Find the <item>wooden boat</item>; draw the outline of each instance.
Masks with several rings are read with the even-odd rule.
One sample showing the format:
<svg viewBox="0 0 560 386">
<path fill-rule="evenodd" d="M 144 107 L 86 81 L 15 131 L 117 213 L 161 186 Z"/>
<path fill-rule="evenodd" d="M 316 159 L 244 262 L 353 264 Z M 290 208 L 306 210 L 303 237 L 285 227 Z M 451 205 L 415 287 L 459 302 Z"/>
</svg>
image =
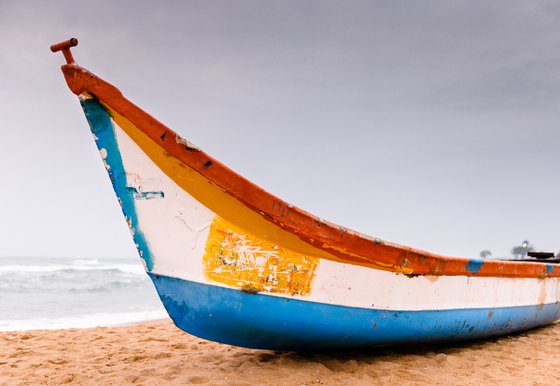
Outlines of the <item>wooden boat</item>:
<svg viewBox="0 0 560 386">
<path fill-rule="evenodd" d="M 78 41 L 71 39 L 51 47 L 53 51 L 63 51 L 67 63 L 61 68 L 70 90 L 78 96 L 144 266 L 171 318 L 180 329 L 206 339 L 244 347 L 274 349 L 352 348 L 382 345 L 421 343 L 474 339 L 507 334 L 552 323 L 559 318 L 559 266 L 551 263 L 496 261 L 442 256 L 367 236 L 324 220 L 287 203 L 243 178 L 186 140 L 126 99 L 118 89 L 76 64 L 69 49 Z"/>
</svg>

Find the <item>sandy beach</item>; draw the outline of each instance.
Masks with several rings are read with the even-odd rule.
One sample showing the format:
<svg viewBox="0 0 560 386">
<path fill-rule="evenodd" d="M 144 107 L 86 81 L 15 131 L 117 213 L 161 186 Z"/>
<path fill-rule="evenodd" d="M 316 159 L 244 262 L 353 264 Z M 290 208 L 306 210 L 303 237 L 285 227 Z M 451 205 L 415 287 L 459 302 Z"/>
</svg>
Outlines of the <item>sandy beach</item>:
<svg viewBox="0 0 560 386">
<path fill-rule="evenodd" d="M 135 384 L 139 385 L 186 384 L 229 385 L 305 385 L 426 384 L 518 384 L 543 385 L 560 384 L 560 374 L 557 369 L 560 364 L 560 324 L 534 330 L 513 336 L 458 345 L 415 348 L 374 349 L 366 351 L 307 353 L 277 352 L 239 348 L 198 339 L 179 330 L 168 319 L 120 327 L 100 327 L 87 329 L 43 330 L 0 333 L 0 385 L 48 384 L 111 385 Z"/>
</svg>

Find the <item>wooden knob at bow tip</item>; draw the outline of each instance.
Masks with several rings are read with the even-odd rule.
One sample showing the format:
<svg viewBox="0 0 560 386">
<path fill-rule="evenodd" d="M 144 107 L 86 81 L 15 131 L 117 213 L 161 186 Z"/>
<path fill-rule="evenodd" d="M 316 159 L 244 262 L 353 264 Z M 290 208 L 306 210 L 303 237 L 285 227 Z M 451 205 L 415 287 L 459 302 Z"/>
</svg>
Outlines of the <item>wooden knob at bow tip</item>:
<svg viewBox="0 0 560 386">
<path fill-rule="evenodd" d="M 75 63 L 74 59 L 70 50 L 71 47 L 77 46 L 78 42 L 79 41 L 75 38 L 70 38 L 70 39 L 54 44 L 50 46 L 51 51 L 54 52 L 62 51 L 63 54 L 67 62 L 67 64 L 70 64 Z"/>
</svg>

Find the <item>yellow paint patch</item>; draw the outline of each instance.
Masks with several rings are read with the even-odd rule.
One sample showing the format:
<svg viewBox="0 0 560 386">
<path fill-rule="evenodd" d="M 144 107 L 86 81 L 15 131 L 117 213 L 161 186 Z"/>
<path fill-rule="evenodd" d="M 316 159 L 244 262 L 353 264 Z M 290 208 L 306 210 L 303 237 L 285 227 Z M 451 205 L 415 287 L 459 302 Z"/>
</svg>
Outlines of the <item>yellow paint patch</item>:
<svg viewBox="0 0 560 386">
<path fill-rule="evenodd" d="M 311 285 L 319 259 L 291 251 L 249 234 L 217 215 L 211 226 L 204 256 L 204 268 L 206 276 L 213 281 L 240 288 L 249 292 L 264 292 L 294 295 L 308 295 L 311 290 Z"/>
</svg>

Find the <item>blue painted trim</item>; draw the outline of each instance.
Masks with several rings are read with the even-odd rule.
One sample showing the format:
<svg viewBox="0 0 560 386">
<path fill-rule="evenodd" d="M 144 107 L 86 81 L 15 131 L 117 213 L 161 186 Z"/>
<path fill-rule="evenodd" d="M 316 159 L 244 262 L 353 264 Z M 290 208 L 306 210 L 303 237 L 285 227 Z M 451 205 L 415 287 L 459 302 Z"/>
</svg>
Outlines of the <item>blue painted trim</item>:
<svg viewBox="0 0 560 386">
<path fill-rule="evenodd" d="M 143 200 L 160 199 L 165 197 L 165 195 L 163 191 L 147 191 L 149 192 L 140 191 L 136 188 L 135 187 L 127 186 L 127 188 L 128 192 L 132 194 L 134 199 L 137 200 Z"/>
<path fill-rule="evenodd" d="M 179 328 L 189 333 L 206 339 L 243 347 L 282 350 L 297 350 L 331 348 L 354 348 L 386 345 L 428 343 L 482 338 L 507 334 L 551 323 L 558 318 L 560 304 L 501 308 L 406 311 L 394 311 L 346 307 L 284 298 L 261 294 L 248 294 L 237 290 L 183 280 L 149 273 L 169 314 Z"/>
<path fill-rule="evenodd" d="M 470 259 L 468 264 L 466 266 L 466 270 L 470 272 L 475 275 L 478 273 L 484 263 L 484 260 L 478 259 Z"/>
<path fill-rule="evenodd" d="M 151 271 L 153 264 L 153 258 L 147 242 L 139 224 L 134 199 L 134 192 L 127 187 L 126 175 L 114 128 L 109 114 L 101 104 L 95 99 L 81 99 L 80 101 L 94 137 L 97 146 L 100 151 L 103 149 L 107 154 L 105 162 L 109 167 L 107 171 L 120 204 L 125 218 L 132 232 L 134 241 L 141 258 L 144 260 L 148 271 Z"/>
</svg>

